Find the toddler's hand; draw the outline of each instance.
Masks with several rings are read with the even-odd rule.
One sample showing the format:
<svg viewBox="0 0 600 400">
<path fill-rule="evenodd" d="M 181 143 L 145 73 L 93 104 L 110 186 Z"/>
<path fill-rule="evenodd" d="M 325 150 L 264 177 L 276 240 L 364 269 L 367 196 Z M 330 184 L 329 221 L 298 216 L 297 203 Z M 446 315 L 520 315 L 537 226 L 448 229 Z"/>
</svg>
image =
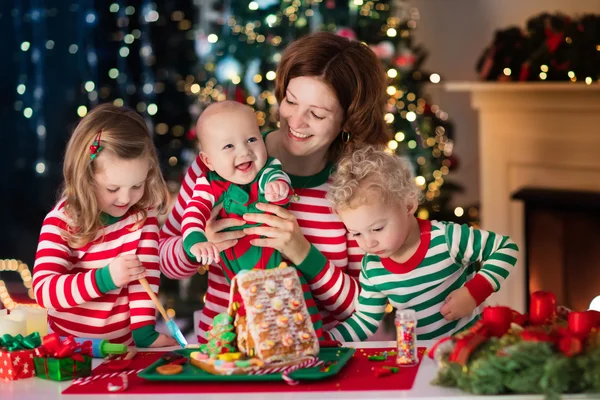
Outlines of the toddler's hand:
<svg viewBox="0 0 600 400">
<path fill-rule="evenodd" d="M 139 279 L 145 277 L 145 269 L 136 254 L 128 254 L 126 255 L 118 255 L 109 265 L 109 270 L 112 281 L 118 287 L 122 287 L 131 282 Z"/>
<path fill-rule="evenodd" d="M 214 262 L 219 262 L 220 260 L 218 247 L 214 244 L 210 242 L 204 242 L 200 243 L 197 243 L 191 247 L 190 252 L 195 256 L 199 264 L 205 265 L 212 264 L 214 260 Z"/>
<path fill-rule="evenodd" d="M 269 202 L 278 202 L 288 197 L 289 190 L 289 186 L 285 181 L 275 180 L 277 181 L 268 182 L 265 187 L 265 199 Z"/>
<path fill-rule="evenodd" d="M 466 287 L 462 287 L 450 293 L 445 300 L 445 302 L 441 308 L 440 312 L 446 320 L 455 320 L 469 315 L 473 312 L 477 305 L 475 300 L 471 295 Z"/>
<path fill-rule="evenodd" d="M 159 334 L 159 335 L 155 341 L 148 347 L 152 348 L 163 347 L 174 346 L 178 345 L 177 341 L 173 338 L 169 336 L 163 334 Z"/>
</svg>

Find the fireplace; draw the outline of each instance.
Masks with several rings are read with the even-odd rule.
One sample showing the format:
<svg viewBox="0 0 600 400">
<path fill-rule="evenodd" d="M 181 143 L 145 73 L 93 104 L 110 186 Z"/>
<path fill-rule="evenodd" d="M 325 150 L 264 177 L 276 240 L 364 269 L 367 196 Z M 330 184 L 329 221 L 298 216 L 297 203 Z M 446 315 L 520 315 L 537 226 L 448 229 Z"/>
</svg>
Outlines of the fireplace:
<svg viewBox="0 0 600 400">
<path fill-rule="evenodd" d="M 500 290 L 488 299 L 488 304 L 509 306 L 521 312 L 526 311 L 530 281 L 539 282 L 549 274 L 526 278 L 527 269 L 525 263 L 530 258 L 525 240 L 525 217 L 525 202 L 511 197 L 524 188 L 541 188 L 552 191 L 589 192 L 600 193 L 600 155 L 600 85 L 573 84 L 564 82 L 500 83 L 455 82 L 446 84 L 446 88 L 454 92 L 470 92 L 472 106 L 478 111 L 479 139 L 481 224 L 482 228 L 510 236 L 520 249 L 517 264 Z M 591 211 L 586 217 L 575 212 L 568 218 L 558 219 L 563 211 L 551 211 L 543 215 L 548 226 L 542 229 L 556 229 L 564 238 L 564 242 L 544 245 L 542 255 L 547 258 L 548 272 L 553 268 L 551 262 L 562 259 L 565 267 L 552 273 L 562 272 L 563 285 L 554 282 L 558 288 L 563 288 L 562 296 L 566 296 L 565 288 L 576 287 L 575 279 L 592 280 L 590 271 L 594 266 L 593 251 L 600 242 L 593 228 L 598 226 L 598 220 L 590 222 Z M 579 243 L 575 242 L 574 230 L 586 229 L 592 231 Z M 572 307 L 579 307 L 582 300 L 566 298 Z M 575 247 L 581 251 L 570 252 L 570 247 Z M 597 293 L 600 294 L 600 286 L 596 280 Z M 577 210 L 578 204 L 573 204 L 573 211 Z M 588 253 L 580 250 L 587 247 Z M 578 275 L 571 274 L 573 268 Z"/>
<path fill-rule="evenodd" d="M 524 237 L 525 247 L 524 252 L 526 299 L 530 298 L 529 294 L 538 290 L 552 291 L 556 294 L 557 303 L 575 310 L 586 310 L 594 298 L 600 295 L 600 258 L 597 253 L 600 246 L 600 192 L 561 190 L 530 187 L 525 187 L 513 194 L 512 198 L 524 202 Z"/>
</svg>

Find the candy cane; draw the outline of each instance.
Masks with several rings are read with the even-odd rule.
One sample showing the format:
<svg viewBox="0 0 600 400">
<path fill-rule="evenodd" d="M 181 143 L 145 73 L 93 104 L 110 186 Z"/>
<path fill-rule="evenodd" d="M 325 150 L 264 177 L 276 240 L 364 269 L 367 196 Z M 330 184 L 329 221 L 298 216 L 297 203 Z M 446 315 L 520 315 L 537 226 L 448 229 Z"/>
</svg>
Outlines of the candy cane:
<svg viewBox="0 0 600 400">
<path fill-rule="evenodd" d="M 77 379 L 73 381 L 73 385 L 84 385 L 89 383 L 94 380 L 112 378 L 119 375 L 126 375 L 137 374 L 143 371 L 145 369 L 134 370 L 126 371 L 121 373 L 117 372 L 105 373 L 100 375 L 96 375 Z"/>
<path fill-rule="evenodd" d="M 251 371 L 247 374 L 252 375 L 262 375 L 276 373 L 282 373 L 282 379 L 289 385 L 293 386 L 299 383 L 288 376 L 288 375 L 295 371 L 299 369 L 312 367 L 322 365 L 324 362 L 315 358 L 313 358 L 292 366 L 277 367 L 262 369 L 255 371 Z"/>
</svg>

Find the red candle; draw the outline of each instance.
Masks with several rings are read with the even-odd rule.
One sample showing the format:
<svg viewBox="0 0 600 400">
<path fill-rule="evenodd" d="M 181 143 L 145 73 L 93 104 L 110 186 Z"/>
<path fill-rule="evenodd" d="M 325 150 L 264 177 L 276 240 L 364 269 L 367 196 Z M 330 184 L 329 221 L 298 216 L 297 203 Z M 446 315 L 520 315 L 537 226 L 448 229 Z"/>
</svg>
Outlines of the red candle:
<svg viewBox="0 0 600 400">
<path fill-rule="evenodd" d="M 595 325 L 596 321 L 596 317 L 593 313 L 589 311 L 579 312 L 571 311 L 568 316 L 568 330 L 574 335 L 581 338 L 585 338 L 589 334 L 591 330 Z"/>
<path fill-rule="evenodd" d="M 509 329 L 513 318 L 513 311 L 510 307 L 498 306 L 496 307 L 488 307 L 484 308 L 482 316 L 486 327 L 488 327 L 490 334 L 494 336 L 500 337 L 504 335 Z"/>
<path fill-rule="evenodd" d="M 592 310 L 588 310 L 587 312 L 592 314 L 592 316 L 594 319 L 595 324 L 593 325 L 600 327 L 600 311 Z"/>
<path fill-rule="evenodd" d="M 535 325 L 540 325 L 552 322 L 556 315 L 556 298 L 553 292 L 538 291 L 531 294 L 529 312 L 529 321 Z"/>
</svg>

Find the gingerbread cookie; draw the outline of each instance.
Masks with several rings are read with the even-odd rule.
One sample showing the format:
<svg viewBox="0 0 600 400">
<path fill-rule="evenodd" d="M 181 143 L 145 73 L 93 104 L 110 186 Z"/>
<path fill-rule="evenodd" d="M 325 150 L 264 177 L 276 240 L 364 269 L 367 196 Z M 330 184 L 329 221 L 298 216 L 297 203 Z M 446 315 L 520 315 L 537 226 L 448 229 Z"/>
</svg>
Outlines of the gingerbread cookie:
<svg viewBox="0 0 600 400">
<path fill-rule="evenodd" d="M 162 375 L 175 375 L 180 373 L 183 371 L 183 367 L 180 365 L 166 364 L 168 365 L 163 365 L 156 368 L 156 372 Z"/>
</svg>

